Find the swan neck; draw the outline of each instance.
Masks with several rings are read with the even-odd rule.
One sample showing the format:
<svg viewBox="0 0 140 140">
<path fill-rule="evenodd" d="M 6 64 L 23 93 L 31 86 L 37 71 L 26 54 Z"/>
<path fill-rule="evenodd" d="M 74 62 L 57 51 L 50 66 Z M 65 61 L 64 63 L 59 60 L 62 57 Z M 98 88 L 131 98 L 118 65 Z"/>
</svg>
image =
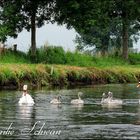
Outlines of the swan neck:
<svg viewBox="0 0 140 140">
<path fill-rule="evenodd" d="M 81 99 L 80 95 L 78 93 L 78 99 Z"/>
</svg>

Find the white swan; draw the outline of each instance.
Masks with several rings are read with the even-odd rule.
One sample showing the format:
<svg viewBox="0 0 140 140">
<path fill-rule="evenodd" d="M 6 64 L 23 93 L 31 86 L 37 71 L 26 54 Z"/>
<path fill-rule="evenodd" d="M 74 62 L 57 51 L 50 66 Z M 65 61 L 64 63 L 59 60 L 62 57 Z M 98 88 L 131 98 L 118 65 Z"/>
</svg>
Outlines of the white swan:
<svg viewBox="0 0 140 140">
<path fill-rule="evenodd" d="M 101 104 L 107 104 L 109 100 L 108 95 L 105 93 L 103 93 L 102 96 Z"/>
<path fill-rule="evenodd" d="M 101 104 L 109 104 L 109 105 L 122 105 L 123 102 L 122 101 L 121 99 L 113 99 L 113 93 L 111 92 L 109 90 L 108 95 L 105 94 L 104 92 L 102 96 Z M 106 97 L 106 96 L 108 96 Z"/>
<path fill-rule="evenodd" d="M 27 85 L 24 85 L 23 88 L 23 94 L 18 103 L 21 104 L 34 104 L 34 100 L 32 98 L 27 92 Z"/>
<path fill-rule="evenodd" d="M 21 104 L 34 104 L 34 100 L 32 98 L 29 94 L 25 94 L 27 95 L 22 95 L 22 96 L 19 101 L 18 103 Z"/>
<path fill-rule="evenodd" d="M 78 99 L 75 99 L 71 100 L 71 104 L 84 104 L 84 102 L 80 97 L 80 95 L 84 94 L 82 92 L 78 92 Z"/>
<path fill-rule="evenodd" d="M 52 104 L 60 104 L 62 102 L 60 100 L 61 96 L 57 96 L 59 97 L 56 97 L 49 102 Z"/>
</svg>

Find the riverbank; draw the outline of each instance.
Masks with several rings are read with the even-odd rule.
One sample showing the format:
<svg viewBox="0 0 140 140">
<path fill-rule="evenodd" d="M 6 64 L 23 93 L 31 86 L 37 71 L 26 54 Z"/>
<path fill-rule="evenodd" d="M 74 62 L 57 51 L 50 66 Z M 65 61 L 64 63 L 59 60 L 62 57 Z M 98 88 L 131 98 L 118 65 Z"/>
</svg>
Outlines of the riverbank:
<svg viewBox="0 0 140 140">
<path fill-rule="evenodd" d="M 2 89 L 6 88 L 7 89 L 17 89 L 22 87 L 24 83 L 29 84 L 29 87 L 36 87 L 34 88 L 45 86 L 52 86 L 50 85 L 56 86 L 77 85 L 81 84 L 84 85 L 104 84 L 107 83 L 123 83 L 138 82 L 140 78 L 140 66 L 134 66 L 132 65 L 128 66 L 123 66 L 103 67 L 104 68 L 96 67 L 79 67 L 75 66 L 57 65 L 36 64 L 1 64 L 0 71 L 0 88 Z"/>
</svg>

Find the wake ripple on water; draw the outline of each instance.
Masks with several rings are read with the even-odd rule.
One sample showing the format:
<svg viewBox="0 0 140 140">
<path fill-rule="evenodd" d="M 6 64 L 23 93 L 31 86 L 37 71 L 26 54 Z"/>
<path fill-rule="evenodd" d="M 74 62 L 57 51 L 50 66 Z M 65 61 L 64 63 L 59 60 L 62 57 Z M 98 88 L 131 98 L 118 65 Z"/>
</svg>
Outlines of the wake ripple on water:
<svg viewBox="0 0 140 140">
<path fill-rule="evenodd" d="M 127 140 L 131 139 L 132 140 L 136 140 L 140 139 L 140 126 L 136 125 L 128 124 L 108 124 L 106 125 L 80 125 L 79 128 L 79 130 L 76 126 L 72 125 L 74 126 L 70 126 L 67 128 L 74 130 L 74 129 L 76 130 L 76 134 L 73 130 L 73 133 L 71 135 L 73 139 L 76 135 L 77 135 L 81 137 L 83 137 L 95 139 L 95 138 L 98 139 L 127 139 Z"/>
</svg>

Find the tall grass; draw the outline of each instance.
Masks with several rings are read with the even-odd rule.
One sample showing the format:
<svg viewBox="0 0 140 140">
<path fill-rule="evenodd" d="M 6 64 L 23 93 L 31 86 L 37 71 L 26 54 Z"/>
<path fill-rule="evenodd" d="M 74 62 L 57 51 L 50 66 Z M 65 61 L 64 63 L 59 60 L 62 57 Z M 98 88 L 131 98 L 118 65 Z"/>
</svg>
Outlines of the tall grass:
<svg viewBox="0 0 140 140">
<path fill-rule="evenodd" d="M 115 56 L 109 56 L 103 57 L 93 56 L 86 54 L 82 53 L 75 51 L 77 52 L 64 51 L 64 49 L 62 47 L 58 46 L 50 46 L 48 47 L 42 47 L 37 49 L 36 58 L 36 63 L 51 64 L 59 64 L 75 66 L 80 66 L 87 67 L 91 66 L 96 67 L 106 67 L 130 65 L 136 65 L 140 64 L 140 54 L 131 54 L 129 55 L 129 59 L 128 61 L 124 61 L 121 57 Z M 0 63 L 18 63 L 23 64 L 21 63 L 26 63 L 30 64 L 31 63 L 30 58 L 30 51 L 26 54 L 23 52 L 17 51 L 16 53 L 11 51 L 7 51 L 7 52 L 1 55 L 0 56 Z"/>
<path fill-rule="evenodd" d="M 15 52 L 8 50 L 7 51 L 0 55 L 0 63 L 30 63 L 30 61 L 27 55 L 28 54 L 26 54 L 23 52 L 19 51 Z"/>
<path fill-rule="evenodd" d="M 126 62 L 122 59 L 118 57 L 111 56 L 103 57 L 97 57 L 82 53 L 75 51 L 77 52 L 64 51 L 62 47 L 58 46 L 50 46 L 48 47 L 42 47 L 37 49 L 37 63 L 52 64 L 62 64 L 76 66 L 91 66 L 102 67 L 118 65 L 126 65 L 129 63 L 127 62 Z"/>
<path fill-rule="evenodd" d="M 130 53 L 129 56 L 129 60 L 132 65 L 140 65 L 140 53 Z"/>
<path fill-rule="evenodd" d="M 66 63 L 68 65 L 83 66 L 91 66 L 92 64 L 92 66 L 96 64 L 95 58 L 91 56 L 84 54 L 79 53 L 77 52 L 73 52 L 73 53 L 68 51 L 68 52 L 65 53 Z"/>
</svg>

